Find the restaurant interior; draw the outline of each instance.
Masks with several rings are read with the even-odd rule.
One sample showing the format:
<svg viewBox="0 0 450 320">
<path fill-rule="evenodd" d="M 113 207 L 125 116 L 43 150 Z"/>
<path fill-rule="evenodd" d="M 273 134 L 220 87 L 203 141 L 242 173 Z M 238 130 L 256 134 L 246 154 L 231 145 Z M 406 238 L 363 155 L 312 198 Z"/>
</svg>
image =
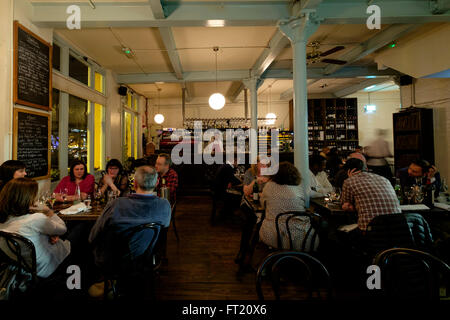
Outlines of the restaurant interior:
<svg viewBox="0 0 450 320">
<path fill-rule="evenodd" d="M 142 175 L 158 172 L 157 195 L 170 201 L 170 219 L 151 240 L 152 257 L 151 270 L 145 270 L 145 281 L 121 280 L 117 274 L 104 274 L 80 290 L 62 288 L 53 299 L 108 300 L 131 296 L 144 299 L 169 300 L 345 300 L 424 297 L 437 300 L 450 300 L 450 199 L 446 182 L 450 180 L 450 1 L 444 0 L 199 0 L 1 0 L 0 7 L 0 162 L 23 160 L 28 176 L 38 183 L 38 195 L 70 229 L 91 238 L 101 219 L 122 197 L 123 193 L 99 195 L 92 189 L 85 198 L 77 182 L 73 200 L 60 186 L 64 177 L 73 175 L 74 163 L 82 163 L 100 189 L 112 158 L 120 161 L 131 194 L 141 190 Z M 402 219 L 374 220 L 363 233 L 368 246 L 355 245 L 351 230 L 361 228 L 360 205 L 351 213 L 343 207 L 349 183 L 334 185 L 318 197 L 309 192 L 315 180 L 312 166 L 321 155 L 330 176 L 331 154 L 324 152 L 331 149 L 339 160 L 338 171 L 357 152 L 373 176 L 373 160 L 382 160 L 389 173 L 388 184 Z M 277 217 L 274 244 L 264 240 L 269 206 L 261 200 L 278 194 L 281 208 L 287 207 L 286 192 L 273 189 L 273 193 L 245 189 L 247 171 L 255 162 L 260 146 L 268 149 L 269 165 L 278 162 L 289 173 L 286 182 L 301 176 L 303 210 L 281 209 L 293 217 Z M 416 185 L 400 194 L 400 170 L 417 164 L 418 159 L 427 160 L 430 185 L 439 178 L 439 184 L 430 196 Z M 158 163 L 161 154 L 172 155 L 165 163 L 177 174 L 176 190 L 166 190 L 173 178 L 162 179 Z M 233 160 L 234 151 L 238 153 L 238 163 L 229 165 L 240 182 L 226 181 L 224 191 L 217 190 L 223 167 Z M 298 244 L 288 225 L 303 217 L 312 227 Z M 11 239 L 1 231 L 0 250 L 3 266 L 24 263 L 4 250 Z M 245 132 L 242 149 L 226 142 L 227 128 Z M 201 153 L 211 143 L 213 157 L 221 163 L 208 163 L 205 155 L 195 158 L 195 145 Z M 383 139 L 388 152 L 376 155 L 371 145 Z M 207 129 L 213 134 L 196 141 L 195 130 L 205 133 Z M 56 284 L 41 281 L 44 292 Z M 31 297 L 23 293 L 10 298 L 23 299 Z M 88 205 L 80 211 L 73 201 Z M 263 183 L 276 185 L 269 176 Z M 31 276 L 36 277 L 36 258 Z M 1 289 L 8 285 L 1 276 Z M 310 234 L 316 243 L 306 243 Z M 141 166 L 152 166 L 142 174 Z M 90 257 L 91 247 L 83 247 Z M 0 293 L 0 301 L 9 297 Z"/>
</svg>

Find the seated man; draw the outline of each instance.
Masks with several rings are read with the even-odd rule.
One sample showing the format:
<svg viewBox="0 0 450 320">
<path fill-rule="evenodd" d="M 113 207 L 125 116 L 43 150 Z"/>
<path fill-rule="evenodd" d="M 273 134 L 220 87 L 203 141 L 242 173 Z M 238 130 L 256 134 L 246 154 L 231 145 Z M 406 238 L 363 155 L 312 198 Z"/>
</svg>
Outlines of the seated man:
<svg viewBox="0 0 450 320">
<path fill-rule="evenodd" d="M 237 164 L 236 158 L 235 160 L 234 158 L 233 163 L 227 161 L 226 163 L 219 167 L 214 179 L 212 187 L 216 199 L 222 199 L 225 204 L 223 209 L 221 212 L 222 217 L 233 212 L 239 205 L 242 195 L 232 194 L 227 192 L 227 189 L 231 188 L 234 185 L 238 185 L 242 182 L 234 175 Z"/>
<path fill-rule="evenodd" d="M 345 211 L 356 211 L 358 215 L 358 227 L 359 231 L 365 232 L 370 221 L 375 217 L 379 215 L 401 213 L 401 209 L 395 192 L 389 180 L 379 175 L 364 171 L 364 163 L 359 159 L 351 159 L 347 160 L 348 176 L 344 183 L 341 197 L 342 207 Z"/>
<path fill-rule="evenodd" d="M 435 166 L 430 165 L 428 161 L 419 159 L 418 159 L 411 162 L 410 166 L 398 170 L 398 178 L 400 178 L 400 182 L 403 192 L 408 191 L 414 184 L 420 185 L 424 185 L 433 184 L 435 187 L 435 197 L 438 197 L 441 185 L 441 180 L 440 175 Z"/>
<path fill-rule="evenodd" d="M 176 200 L 176 191 L 178 187 L 178 176 L 175 170 L 170 168 L 171 164 L 171 160 L 169 154 L 161 153 L 156 160 L 155 167 L 158 174 L 158 178 L 156 187 L 157 195 L 161 197 L 161 188 L 164 185 L 169 188 L 170 192 L 170 203 L 173 204 Z"/>
<path fill-rule="evenodd" d="M 312 156 L 309 158 L 309 162 L 311 181 L 311 190 L 310 197 L 322 197 L 329 193 L 334 191 L 333 187 L 329 181 L 326 173 L 324 170 L 326 161 L 323 157 L 319 156 Z"/>
<path fill-rule="evenodd" d="M 94 249 L 95 262 L 98 267 L 104 270 L 113 259 L 117 249 L 114 245 L 114 241 L 117 237 L 117 235 L 131 228 L 148 223 L 158 223 L 165 227 L 169 227 L 171 214 L 171 206 L 167 200 L 159 198 L 153 194 L 157 179 L 157 174 L 155 168 L 148 166 L 142 166 L 137 168 L 135 174 L 134 185 L 136 192 L 125 197 L 118 198 L 108 203 L 103 212 L 96 222 L 90 233 L 89 240 Z M 145 250 L 148 242 L 136 244 L 136 251 Z"/>
</svg>

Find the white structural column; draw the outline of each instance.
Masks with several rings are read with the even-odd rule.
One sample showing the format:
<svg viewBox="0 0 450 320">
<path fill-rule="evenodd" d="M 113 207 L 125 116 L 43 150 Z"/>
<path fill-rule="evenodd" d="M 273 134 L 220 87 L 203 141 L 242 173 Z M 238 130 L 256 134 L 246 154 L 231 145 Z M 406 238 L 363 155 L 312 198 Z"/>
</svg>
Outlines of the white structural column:
<svg viewBox="0 0 450 320">
<path fill-rule="evenodd" d="M 258 133 L 258 119 L 257 96 L 257 78 L 255 77 L 243 80 L 245 86 L 250 90 L 251 117 L 251 134 L 249 138 L 250 163 L 252 164 L 256 163 L 257 159 L 258 151 L 257 145 L 258 143 L 257 139 Z"/>
<path fill-rule="evenodd" d="M 294 163 L 301 173 L 305 195 L 305 207 L 309 207 L 309 196 L 310 184 L 309 163 L 308 158 L 309 154 L 308 145 L 308 117 L 307 94 L 307 78 L 306 55 L 306 46 L 308 38 L 316 31 L 319 25 L 315 20 L 311 19 L 309 11 L 296 19 L 284 23 L 280 23 L 279 28 L 291 42 L 293 50 L 293 81 L 294 93 L 293 97 L 294 121 Z"/>
<path fill-rule="evenodd" d="M 60 140 L 59 147 L 59 161 L 58 165 L 60 172 L 60 178 L 62 178 L 68 174 L 68 169 L 69 165 L 68 160 L 68 144 L 69 136 L 68 138 L 69 118 L 69 94 L 60 90 L 59 105 L 59 136 Z M 60 65 L 61 73 L 66 76 L 69 76 L 69 48 L 66 46 L 61 46 L 60 51 Z"/>
</svg>

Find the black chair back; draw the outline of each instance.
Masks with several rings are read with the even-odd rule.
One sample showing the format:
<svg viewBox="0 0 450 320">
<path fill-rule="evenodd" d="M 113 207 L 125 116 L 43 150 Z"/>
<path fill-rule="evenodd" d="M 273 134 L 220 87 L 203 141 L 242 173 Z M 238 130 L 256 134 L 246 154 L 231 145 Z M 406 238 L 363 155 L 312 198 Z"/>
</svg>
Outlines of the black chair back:
<svg viewBox="0 0 450 320">
<path fill-rule="evenodd" d="M 18 234 L 0 231 L 0 250 L 1 254 L 0 257 L 2 261 L 15 266 L 19 268 L 23 273 L 27 273 L 32 275 L 34 279 L 37 277 L 36 254 L 34 244 L 28 239 Z"/>
<path fill-rule="evenodd" d="M 7 288 L 5 286 L 6 291 L 0 294 L 1 299 L 21 299 L 25 298 L 27 294 L 31 293 L 37 284 L 37 273 L 36 254 L 34 244 L 28 239 L 18 234 L 0 231 L 0 276 L 6 276 L 15 274 L 15 279 L 11 287 Z M 3 285 L 9 286 L 5 282 Z M 5 293 L 7 295 L 2 297 Z"/>
<path fill-rule="evenodd" d="M 411 248 L 429 252 L 432 251 L 433 240 L 430 228 L 427 222 L 420 214 L 414 213 L 407 213 L 405 214 L 395 214 L 381 215 L 374 218 L 370 223 L 367 229 L 366 237 L 367 245 L 367 249 L 371 254 L 375 254 L 380 251 L 395 247 Z"/>
<path fill-rule="evenodd" d="M 146 223 L 128 229 L 116 235 L 113 248 L 115 248 L 113 255 L 102 271 L 105 277 L 105 297 L 109 286 L 112 280 L 117 280 L 117 288 L 113 285 L 114 298 L 118 297 L 119 292 L 127 296 L 138 296 L 147 291 L 146 281 L 152 281 L 153 276 L 154 258 L 154 249 L 159 236 L 162 225 L 155 223 Z"/>
<path fill-rule="evenodd" d="M 280 272 L 281 266 L 289 266 L 289 262 L 293 268 L 295 266 L 295 274 L 302 277 L 306 285 L 308 295 L 308 299 L 314 299 L 314 293 L 316 293 L 317 298 L 321 299 L 323 298 L 328 299 L 332 299 L 332 286 L 330 274 L 325 266 L 316 258 L 304 252 L 286 251 L 279 251 L 270 254 L 266 257 L 258 269 L 256 277 L 256 289 L 259 300 L 264 300 L 264 296 L 262 288 L 262 279 L 264 273 L 270 274 L 271 278 L 272 289 L 277 300 L 280 300 Z M 325 294 L 322 295 L 323 290 Z M 271 267 L 268 272 L 269 267 Z"/>
<path fill-rule="evenodd" d="M 446 299 L 450 298 L 450 267 L 440 259 L 426 252 L 408 248 L 391 248 L 378 253 L 373 260 L 373 264 L 379 266 L 381 275 L 381 287 L 384 298 L 396 298 L 404 299 L 419 298 L 431 300 Z M 441 294 L 440 289 L 446 287 L 446 294 Z"/>
<path fill-rule="evenodd" d="M 314 227 L 315 223 L 313 219 L 321 216 L 311 213 L 304 212 L 298 211 L 291 211 L 278 214 L 275 219 L 275 223 L 277 234 L 277 245 L 279 250 L 285 249 L 283 246 L 281 233 L 280 230 L 280 218 L 283 216 L 288 216 L 285 220 L 285 226 L 288 236 L 289 242 L 289 246 L 288 250 L 293 250 L 293 241 L 290 226 L 291 219 L 295 217 L 306 217 L 308 220 L 308 226 L 305 232 L 305 235 L 303 239 L 301 239 L 301 244 L 296 247 L 300 248 L 300 251 L 306 252 L 314 251 L 316 247 L 316 243 L 318 242 L 318 234 Z"/>
</svg>

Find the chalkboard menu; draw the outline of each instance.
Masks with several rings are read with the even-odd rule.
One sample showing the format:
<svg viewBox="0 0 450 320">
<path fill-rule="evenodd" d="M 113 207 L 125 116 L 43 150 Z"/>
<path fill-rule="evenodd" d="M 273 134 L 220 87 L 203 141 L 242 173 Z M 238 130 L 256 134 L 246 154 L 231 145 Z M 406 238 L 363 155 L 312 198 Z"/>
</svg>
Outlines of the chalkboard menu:
<svg viewBox="0 0 450 320">
<path fill-rule="evenodd" d="M 26 164 L 27 176 L 33 178 L 49 178 L 50 158 L 50 115 L 14 108 L 14 142 L 13 149 L 14 159 L 22 161 Z"/>
<path fill-rule="evenodd" d="M 14 103 L 47 110 L 51 110 L 52 66 L 52 46 L 35 34 L 15 21 L 14 24 Z"/>
</svg>

